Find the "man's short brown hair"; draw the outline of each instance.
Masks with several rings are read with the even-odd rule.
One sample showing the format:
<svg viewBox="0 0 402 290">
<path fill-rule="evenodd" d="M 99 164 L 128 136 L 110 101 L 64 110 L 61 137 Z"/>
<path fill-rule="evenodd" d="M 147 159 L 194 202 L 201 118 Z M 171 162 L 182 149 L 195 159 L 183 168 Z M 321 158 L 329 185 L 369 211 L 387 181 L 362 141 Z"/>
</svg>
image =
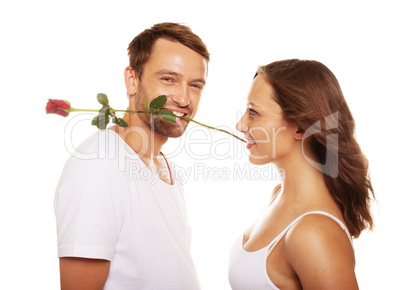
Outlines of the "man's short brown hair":
<svg viewBox="0 0 402 290">
<path fill-rule="evenodd" d="M 156 24 L 150 28 L 145 30 L 134 38 L 128 47 L 129 62 L 132 69 L 134 69 L 141 77 L 143 66 L 150 58 L 152 51 L 153 45 L 157 39 L 162 38 L 181 43 L 203 56 L 208 63 L 210 55 L 206 46 L 200 38 L 200 37 L 193 33 L 191 29 L 187 26 L 175 23 L 170 23 L 169 22 Z"/>
</svg>

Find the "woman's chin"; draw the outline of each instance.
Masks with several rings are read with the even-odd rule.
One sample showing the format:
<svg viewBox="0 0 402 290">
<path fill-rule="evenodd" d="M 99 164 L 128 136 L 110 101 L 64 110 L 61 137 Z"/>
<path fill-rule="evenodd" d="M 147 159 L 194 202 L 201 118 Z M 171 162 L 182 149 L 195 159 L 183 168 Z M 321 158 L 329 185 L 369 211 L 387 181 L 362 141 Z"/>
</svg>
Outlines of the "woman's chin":
<svg viewBox="0 0 402 290">
<path fill-rule="evenodd" d="M 271 162 L 271 159 L 267 157 L 263 158 L 259 157 L 253 157 L 251 154 L 249 157 L 250 164 L 251 163 L 255 165 L 265 165 Z"/>
</svg>

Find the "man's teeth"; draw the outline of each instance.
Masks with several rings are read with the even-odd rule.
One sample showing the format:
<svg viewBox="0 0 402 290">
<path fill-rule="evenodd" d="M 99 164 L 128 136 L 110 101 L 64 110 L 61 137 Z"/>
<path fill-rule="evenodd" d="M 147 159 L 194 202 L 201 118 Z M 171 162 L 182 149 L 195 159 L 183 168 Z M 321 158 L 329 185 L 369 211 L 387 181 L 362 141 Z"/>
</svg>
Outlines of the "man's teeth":
<svg viewBox="0 0 402 290">
<path fill-rule="evenodd" d="M 183 113 L 172 111 L 173 114 L 179 117 L 183 117 L 184 115 L 184 113 Z"/>
<path fill-rule="evenodd" d="M 256 144 L 256 141 L 252 140 L 247 140 L 247 144 L 249 145 L 254 144 Z"/>
</svg>

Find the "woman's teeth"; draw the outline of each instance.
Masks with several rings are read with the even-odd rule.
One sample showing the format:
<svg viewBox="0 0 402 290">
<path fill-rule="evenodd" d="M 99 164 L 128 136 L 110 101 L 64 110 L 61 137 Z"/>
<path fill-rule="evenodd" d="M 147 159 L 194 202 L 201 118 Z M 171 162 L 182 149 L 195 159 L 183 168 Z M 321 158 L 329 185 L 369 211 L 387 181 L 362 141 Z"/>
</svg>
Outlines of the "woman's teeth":
<svg viewBox="0 0 402 290">
<path fill-rule="evenodd" d="M 247 149 L 249 149 L 255 145 L 256 143 L 256 141 L 252 140 L 247 140 Z"/>
</svg>

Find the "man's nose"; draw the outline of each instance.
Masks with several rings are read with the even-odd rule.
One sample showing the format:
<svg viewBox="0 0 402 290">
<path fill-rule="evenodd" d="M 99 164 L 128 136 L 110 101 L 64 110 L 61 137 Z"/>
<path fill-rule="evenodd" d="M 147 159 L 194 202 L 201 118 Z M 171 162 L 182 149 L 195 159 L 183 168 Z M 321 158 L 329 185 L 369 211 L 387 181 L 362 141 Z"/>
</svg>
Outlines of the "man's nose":
<svg viewBox="0 0 402 290">
<path fill-rule="evenodd" d="M 189 105 L 190 101 L 189 95 L 188 88 L 187 86 L 183 86 L 175 92 L 171 97 L 172 101 L 176 103 L 177 105 L 181 107 L 185 107 Z"/>
</svg>

